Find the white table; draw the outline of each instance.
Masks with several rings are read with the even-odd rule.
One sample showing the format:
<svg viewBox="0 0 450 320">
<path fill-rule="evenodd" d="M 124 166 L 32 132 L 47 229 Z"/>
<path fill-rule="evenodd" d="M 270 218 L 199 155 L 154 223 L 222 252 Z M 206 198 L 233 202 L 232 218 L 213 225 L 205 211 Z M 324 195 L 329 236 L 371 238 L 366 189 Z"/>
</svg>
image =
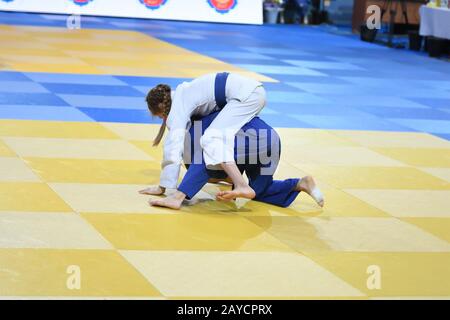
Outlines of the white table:
<svg viewBox="0 0 450 320">
<path fill-rule="evenodd" d="M 424 5 L 420 7 L 420 29 L 419 34 L 422 36 L 432 36 L 443 39 L 450 39 L 450 9 L 442 8 L 432 8 Z"/>
</svg>

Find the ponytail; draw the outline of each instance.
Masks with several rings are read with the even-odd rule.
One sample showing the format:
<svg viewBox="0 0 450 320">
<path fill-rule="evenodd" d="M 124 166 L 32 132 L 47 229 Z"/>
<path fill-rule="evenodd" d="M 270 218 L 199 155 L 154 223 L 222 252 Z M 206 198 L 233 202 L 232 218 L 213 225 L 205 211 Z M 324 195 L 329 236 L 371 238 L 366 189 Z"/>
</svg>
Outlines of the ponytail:
<svg viewBox="0 0 450 320">
<path fill-rule="evenodd" d="M 163 138 L 166 127 L 166 118 L 164 118 L 158 133 L 153 142 L 153 147 L 158 146 L 162 139 Z"/>
<path fill-rule="evenodd" d="M 163 122 L 156 137 L 153 142 L 153 146 L 158 146 L 162 139 L 167 125 L 167 118 L 171 109 L 172 100 L 171 99 L 171 90 L 170 86 L 164 84 L 160 84 L 155 87 L 151 89 L 147 95 L 146 99 L 149 111 L 153 114 L 163 118 Z"/>
</svg>

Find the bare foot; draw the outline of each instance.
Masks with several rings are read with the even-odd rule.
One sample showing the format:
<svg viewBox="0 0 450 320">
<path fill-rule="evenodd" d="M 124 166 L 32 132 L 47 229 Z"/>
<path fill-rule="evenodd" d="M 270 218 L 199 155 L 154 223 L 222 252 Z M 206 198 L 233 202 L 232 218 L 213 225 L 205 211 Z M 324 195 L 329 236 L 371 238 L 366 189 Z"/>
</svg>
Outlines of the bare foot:
<svg viewBox="0 0 450 320">
<path fill-rule="evenodd" d="M 149 195 L 160 195 L 164 194 L 165 190 L 166 189 L 159 187 L 161 186 L 152 186 L 145 189 L 139 191 L 140 194 Z"/>
<path fill-rule="evenodd" d="M 182 203 L 186 196 L 185 194 L 179 191 L 176 191 L 176 192 L 164 198 L 156 199 L 150 199 L 149 202 L 150 205 L 155 206 L 165 207 L 177 210 L 181 208 Z"/>
<path fill-rule="evenodd" d="M 313 198 L 321 208 L 324 206 L 324 199 L 322 194 L 320 190 L 316 185 L 314 179 L 310 176 L 304 176 L 298 183 L 296 187 L 296 191 L 301 191 L 305 192 Z"/>
<path fill-rule="evenodd" d="M 169 196 L 169 197 L 158 199 L 151 199 L 150 198 L 149 203 L 151 206 L 155 206 L 164 207 L 177 210 L 181 208 L 182 200 L 180 202 L 179 200 Z"/>
<path fill-rule="evenodd" d="M 235 199 L 232 198 L 225 198 L 221 195 L 219 195 L 225 193 L 222 191 L 220 192 L 216 195 L 216 200 L 225 202 L 229 202 Z"/>
<path fill-rule="evenodd" d="M 221 191 L 216 195 L 217 200 L 226 201 L 235 200 L 233 199 L 240 198 L 253 199 L 256 195 L 253 189 L 248 186 L 246 187 L 241 187 L 228 191 Z"/>
</svg>

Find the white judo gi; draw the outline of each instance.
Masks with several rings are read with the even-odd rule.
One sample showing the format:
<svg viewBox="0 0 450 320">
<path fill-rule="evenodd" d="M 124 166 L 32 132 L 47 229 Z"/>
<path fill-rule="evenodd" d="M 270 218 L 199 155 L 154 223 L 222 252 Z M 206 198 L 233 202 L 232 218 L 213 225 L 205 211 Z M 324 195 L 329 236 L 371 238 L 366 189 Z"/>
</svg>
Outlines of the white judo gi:
<svg viewBox="0 0 450 320">
<path fill-rule="evenodd" d="M 227 103 L 205 132 L 200 141 L 205 162 L 208 168 L 213 168 L 221 163 L 234 161 L 234 137 L 243 125 L 259 114 L 266 102 L 266 93 L 261 82 L 231 73 L 228 77 L 225 90 Z M 180 84 L 172 94 L 172 105 L 167 120 L 167 125 L 169 133 L 164 142 L 164 146 L 160 186 L 167 188 L 176 188 L 183 155 L 185 135 L 191 124 L 191 116 L 205 116 L 218 110 L 215 98 L 215 80 L 216 74 L 208 74 L 191 81 Z"/>
</svg>

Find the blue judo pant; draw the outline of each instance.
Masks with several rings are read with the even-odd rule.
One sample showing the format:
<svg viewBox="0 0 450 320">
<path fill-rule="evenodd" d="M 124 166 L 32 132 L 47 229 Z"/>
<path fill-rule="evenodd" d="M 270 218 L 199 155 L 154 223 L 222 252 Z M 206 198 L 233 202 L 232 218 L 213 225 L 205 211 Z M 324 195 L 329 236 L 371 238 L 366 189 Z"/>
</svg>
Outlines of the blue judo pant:
<svg viewBox="0 0 450 320">
<path fill-rule="evenodd" d="M 249 184 L 256 194 L 254 200 L 282 207 L 288 207 L 295 199 L 299 193 L 295 188 L 300 179 L 273 180 L 273 174 L 261 174 L 264 167 L 272 166 L 271 172 L 275 172 L 276 167 L 273 168 L 274 163 L 263 164 L 259 162 L 260 157 L 257 157 L 257 164 L 250 164 L 248 160 L 243 164 L 238 163 L 238 167 L 241 173 L 245 172 L 249 180 Z M 185 164 L 188 169 L 178 189 L 186 195 L 188 199 L 192 198 L 200 191 L 210 178 L 226 178 L 227 176 L 224 171 L 207 169 L 202 156 L 202 151 L 194 147 L 196 141 L 193 139 L 200 139 L 194 136 L 194 126 L 191 126 L 190 132 L 191 140 L 191 159 L 202 159 L 197 163 Z M 250 129 L 257 133 L 255 138 L 259 141 L 261 129 L 269 134 L 265 138 L 268 140 L 264 144 L 264 152 L 271 152 L 272 139 L 276 139 L 279 143 L 279 137 L 273 129 L 258 117 L 253 119 L 242 128 L 244 132 Z M 245 147 L 238 150 L 235 139 L 235 159 L 244 156 L 248 159 L 250 151 L 249 147 L 250 143 L 247 137 Z M 216 112 L 195 121 L 201 121 L 202 135 L 209 126 L 219 112 Z M 260 152 L 260 143 L 257 143 L 259 149 L 255 152 Z M 239 154 L 243 152 L 247 153 L 245 155 Z M 277 160 L 275 166 L 279 163 Z M 277 151 L 280 152 L 280 147 Z M 277 158 L 279 160 L 279 153 Z"/>
</svg>

